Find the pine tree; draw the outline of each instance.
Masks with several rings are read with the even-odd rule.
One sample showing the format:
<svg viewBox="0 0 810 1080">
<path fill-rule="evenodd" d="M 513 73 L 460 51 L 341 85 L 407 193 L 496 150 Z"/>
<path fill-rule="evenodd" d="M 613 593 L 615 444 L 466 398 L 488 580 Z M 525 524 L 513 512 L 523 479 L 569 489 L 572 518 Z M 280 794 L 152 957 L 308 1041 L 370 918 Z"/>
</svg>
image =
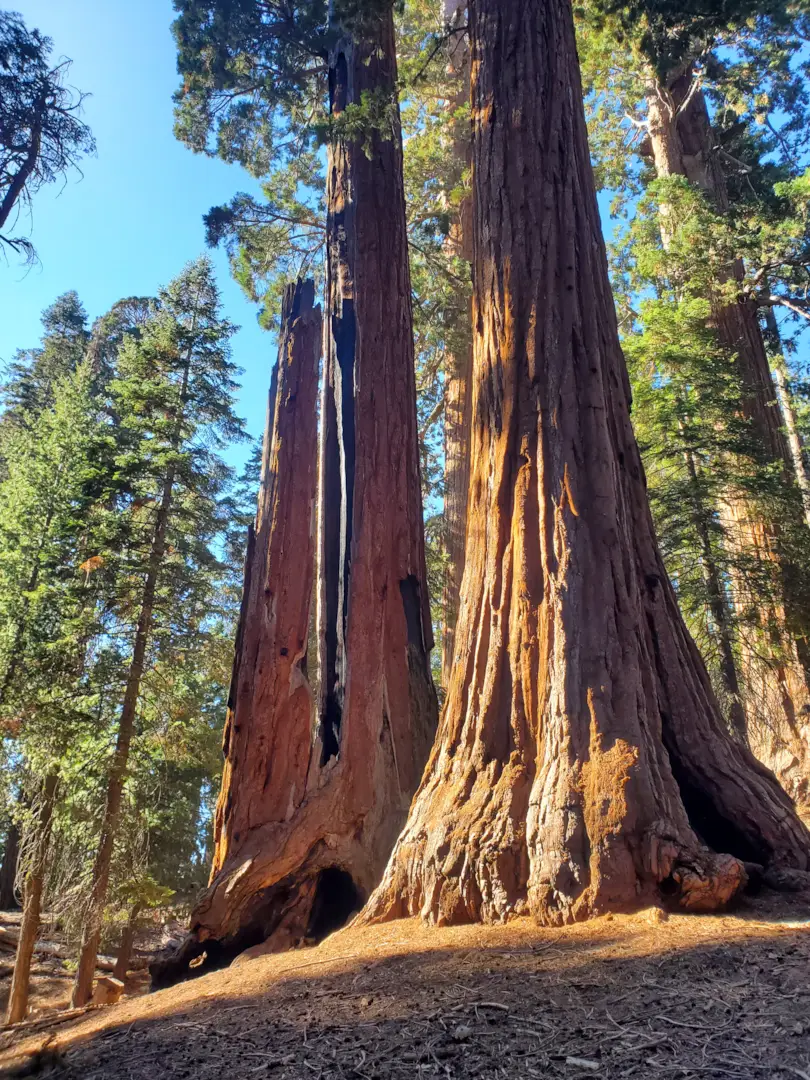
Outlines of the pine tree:
<svg viewBox="0 0 810 1080">
<path fill-rule="evenodd" d="M 131 515 L 127 544 L 114 565 L 119 584 L 117 620 L 131 628 L 132 638 L 117 726 L 115 748 L 107 772 L 106 799 L 73 997 L 74 1004 L 84 1004 L 90 996 L 131 745 L 140 708 L 143 680 L 152 655 L 162 649 L 166 638 L 183 630 L 184 621 L 200 602 L 195 579 L 189 567 L 214 562 L 208 543 L 217 509 L 218 488 L 228 473 L 215 450 L 241 432 L 232 408 L 235 369 L 230 360 L 228 341 L 234 328 L 219 316 L 219 299 L 210 262 L 202 258 L 188 267 L 159 297 L 139 336 L 127 335 L 119 353 L 117 376 L 110 385 L 113 406 L 119 418 L 121 446 L 116 463 L 129 488 Z"/>
<path fill-rule="evenodd" d="M 89 365 L 83 360 L 73 372 L 48 381 L 49 405 L 36 412 L 21 412 L 4 440 L 6 477 L 0 487 L 0 713 L 6 732 L 16 736 L 16 754 L 24 761 L 23 838 L 25 873 L 21 930 L 8 1013 L 10 1023 L 25 1018 L 31 958 L 38 929 L 57 783 L 63 754 L 75 739 L 94 726 L 89 671 L 92 639 L 101 632 L 93 589 L 88 589 L 82 565 L 94 532 L 94 508 L 108 482 L 109 437 L 92 392 Z"/>
</svg>

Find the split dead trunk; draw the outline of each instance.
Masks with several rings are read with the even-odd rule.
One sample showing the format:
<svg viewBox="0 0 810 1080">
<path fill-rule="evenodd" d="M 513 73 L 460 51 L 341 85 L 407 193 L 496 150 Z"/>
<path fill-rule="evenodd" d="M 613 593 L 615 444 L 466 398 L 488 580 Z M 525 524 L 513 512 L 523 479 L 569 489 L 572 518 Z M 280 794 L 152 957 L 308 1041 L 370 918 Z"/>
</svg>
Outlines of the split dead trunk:
<svg viewBox="0 0 810 1080">
<path fill-rule="evenodd" d="M 742 670 L 747 699 L 765 705 L 760 723 L 771 729 L 795 727 L 795 719 L 807 704 L 810 673 L 810 581 L 785 551 L 784 530 L 796 532 L 805 526 L 801 476 L 782 427 L 783 420 L 755 304 L 743 296 L 735 301 L 711 295 L 713 325 L 721 343 L 735 356 L 743 389 L 740 412 L 749 420 L 764 462 L 776 464 L 782 471 L 787 493 L 781 512 L 792 518 L 786 523 L 770 519 L 766 509 L 732 497 L 728 520 L 731 544 L 773 566 L 774 598 L 769 602 L 751 594 L 740 574 L 734 578 L 735 606 L 758 612 L 760 628 L 753 642 L 741 636 Z M 667 85 L 657 83 L 648 96 L 648 130 L 653 161 L 658 177 L 683 176 L 708 194 L 719 213 L 730 210 L 726 180 L 716 148 L 705 98 L 701 89 L 695 90 L 691 72 L 674 76 Z M 727 268 L 726 281 L 743 281 L 744 269 L 740 260 Z M 781 750 L 765 753 L 765 760 L 780 772 Z M 666 243 L 666 211 L 662 212 L 662 232 Z M 751 744 L 757 743 L 757 732 L 749 732 Z"/>
<path fill-rule="evenodd" d="M 28 1005 L 31 964 L 41 919 L 41 907 L 46 865 L 51 833 L 51 825 L 58 779 L 57 773 L 50 773 L 44 782 L 39 810 L 37 814 L 30 867 L 26 875 L 23 894 L 23 910 L 6 1019 L 7 1024 L 17 1023 L 25 1019 Z"/>
<path fill-rule="evenodd" d="M 358 909 L 379 879 L 416 789 L 435 731 L 437 704 L 428 661 L 432 643 L 427 594 L 419 468 L 411 305 L 392 12 L 366 19 L 363 43 L 345 37 L 337 41 L 330 58 L 330 97 L 334 119 L 368 93 L 391 96 L 390 127 L 358 137 L 337 137 L 329 150 L 328 178 L 326 342 L 320 411 L 318 518 L 318 700 L 313 703 L 301 662 L 306 645 L 313 565 L 303 538 L 309 534 L 314 490 L 314 464 L 306 492 L 291 487 L 279 458 L 291 450 L 282 365 L 272 454 L 275 465 L 272 520 L 265 536 L 258 530 L 248 576 L 258 601 L 244 609 L 236 705 L 226 733 L 226 765 L 217 817 L 217 853 L 210 888 L 192 915 L 192 932 L 179 953 L 152 967 L 154 985 L 163 985 L 187 974 L 189 962 L 206 952 L 205 970 L 252 946 L 271 952 L 325 936 Z M 314 462 L 316 402 L 298 392 L 295 396 L 294 439 L 306 439 L 295 455 Z M 283 599 L 290 607 L 292 642 L 274 644 Z M 306 347 L 293 326 L 286 329 L 285 357 Z M 268 597 L 278 595 L 274 624 L 267 620 Z M 294 528 L 297 544 L 282 543 L 281 527 Z M 268 680 L 286 664 L 276 694 Z M 299 354 L 299 363 L 314 366 L 315 353 Z"/>
<path fill-rule="evenodd" d="M 382 883 L 368 903 L 366 920 L 417 914 L 437 923 L 499 920 L 525 912 L 552 924 L 646 904 L 663 896 L 691 911 L 721 908 L 746 881 L 740 858 L 808 868 L 810 837 L 772 775 L 727 733 L 697 649 L 686 631 L 656 544 L 639 454 L 630 423 L 630 389 L 618 334 L 588 150 L 571 10 L 568 0 L 470 0 L 473 84 L 474 316 L 473 438 L 467 549 L 453 674 L 440 728 L 425 775 Z"/>
</svg>

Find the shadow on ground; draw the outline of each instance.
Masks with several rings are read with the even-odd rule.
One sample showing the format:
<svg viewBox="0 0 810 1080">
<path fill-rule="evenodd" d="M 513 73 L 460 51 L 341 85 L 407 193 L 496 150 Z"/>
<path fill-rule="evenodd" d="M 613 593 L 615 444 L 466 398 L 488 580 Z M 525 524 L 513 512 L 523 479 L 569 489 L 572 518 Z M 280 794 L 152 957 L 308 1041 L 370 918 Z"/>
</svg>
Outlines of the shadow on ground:
<svg viewBox="0 0 810 1080">
<path fill-rule="evenodd" d="M 240 1078 L 377 1080 L 412 1077 L 481 1078 L 727 1078 L 810 1079 L 810 902 L 797 899 L 768 908 L 766 900 L 734 917 L 674 917 L 662 922 L 658 913 L 602 919 L 579 926 L 543 931 L 524 919 L 505 927 L 428 930 L 411 920 L 372 928 L 348 928 L 313 951 L 265 957 L 91 1016 L 70 1028 L 56 1028 L 18 1045 L 26 1069 L 71 1080 L 115 1080 Z M 50 1038 L 40 1058 L 30 1053 Z"/>
</svg>

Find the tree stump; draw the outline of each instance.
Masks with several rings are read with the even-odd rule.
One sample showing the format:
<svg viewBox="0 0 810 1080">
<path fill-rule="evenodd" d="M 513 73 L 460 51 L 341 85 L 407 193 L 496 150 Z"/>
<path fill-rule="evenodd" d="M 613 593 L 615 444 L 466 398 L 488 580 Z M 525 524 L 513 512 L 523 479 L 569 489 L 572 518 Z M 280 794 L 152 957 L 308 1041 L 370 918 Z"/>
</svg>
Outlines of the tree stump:
<svg viewBox="0 0 810 1080">
<path fill-rule="evenodd" d="M 92 1005 L 112 1005 L 117 1003 L 123 994 L 125 986 L 123 981 L 113 976 L 100 976 L 96 982 L 92 998 Z"/>
</svg>

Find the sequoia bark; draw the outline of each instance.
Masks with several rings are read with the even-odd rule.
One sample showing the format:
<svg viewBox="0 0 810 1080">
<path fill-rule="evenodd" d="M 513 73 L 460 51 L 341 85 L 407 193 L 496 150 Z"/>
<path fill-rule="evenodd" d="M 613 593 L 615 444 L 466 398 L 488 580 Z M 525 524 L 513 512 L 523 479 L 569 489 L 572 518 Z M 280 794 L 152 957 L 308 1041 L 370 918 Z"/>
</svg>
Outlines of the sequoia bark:
<svg viewBox="0 0 810 1080">
<path fill-rule="evenodd" d="M 587 143 L 571 9 L 568 0 L 470 0 L 473 85 L 474 317 L 473 438 L 467 549 L 453 674 L 436 744 L 382 883 L 368 903 L 367 921 L 418 913 L 437 923 L 503 919 L 524 912 L 552 924 L 647 903 L 663 894 L 692 911 L 720 908 L 746 880 L 740 857 L 808 868 L 810 838 L 775 779 L 724 728 L 703 663 L 683 624 L 654 536 L 641 463 L 630 423 L 630 389 L 619 342 Z"/>
</svg>

